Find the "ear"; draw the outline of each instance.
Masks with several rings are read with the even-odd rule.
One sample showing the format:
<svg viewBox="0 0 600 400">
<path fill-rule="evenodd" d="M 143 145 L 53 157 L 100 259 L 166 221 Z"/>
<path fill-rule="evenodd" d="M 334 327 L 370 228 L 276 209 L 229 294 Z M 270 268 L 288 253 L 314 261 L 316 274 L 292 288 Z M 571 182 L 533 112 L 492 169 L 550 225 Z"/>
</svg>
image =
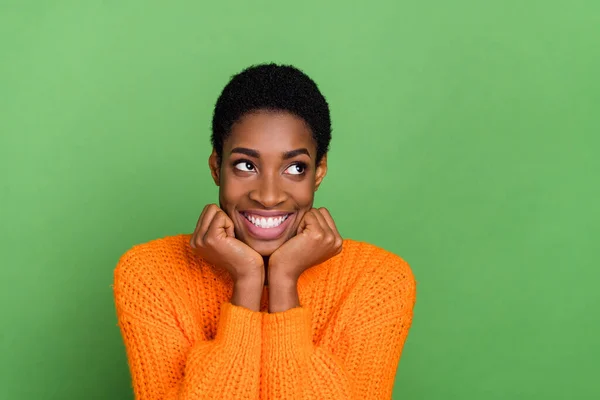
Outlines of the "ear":
<svg viewBox="0 0 600 400">
<path fill-rule="evenodd" d="M 220 160 L 214 148 L 208 160 L 209 168 L 211 172 L 212 177 L 214 181 L 217 186 L 220 186 Z"/>
<path fill-rule="evenodd" d="M 315 191 L 317 191 L 322 181 L 323 180 L 327 173 L 327 154 L 325 154 L 321 159 L 319 163 L 316 168 L 315 179 Z"/>
</svg>

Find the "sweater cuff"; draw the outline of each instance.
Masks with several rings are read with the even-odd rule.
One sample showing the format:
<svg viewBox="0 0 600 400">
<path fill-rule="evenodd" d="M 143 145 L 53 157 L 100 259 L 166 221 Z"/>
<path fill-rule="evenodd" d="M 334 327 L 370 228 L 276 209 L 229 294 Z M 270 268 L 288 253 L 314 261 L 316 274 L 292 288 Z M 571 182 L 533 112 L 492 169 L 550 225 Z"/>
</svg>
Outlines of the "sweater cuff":
<svg viewBox="0 0 600 400">
<path fill-rule="evenodd" d="M 286 311 L 277 313 L 264 314 L 263 325 L 264 345 L 271 349 L 278 349 L 283 352 L 292 351 L 296 351 L 309 355 L 313 348 L 312 333 L 312 314 L 309 309 L 302 307 L 297 307 Z"/>
<path fill-rule="evenodd" d="M 220 317 L 215 338 L 215 343 L 228 347 L 240 349 L 239 346 L 260 345 L 261 335 L 262 314 L 259 312 L 252 311 L 240 306 L 236 306 L 228 302 L 222 304 Z"/>
</svg>

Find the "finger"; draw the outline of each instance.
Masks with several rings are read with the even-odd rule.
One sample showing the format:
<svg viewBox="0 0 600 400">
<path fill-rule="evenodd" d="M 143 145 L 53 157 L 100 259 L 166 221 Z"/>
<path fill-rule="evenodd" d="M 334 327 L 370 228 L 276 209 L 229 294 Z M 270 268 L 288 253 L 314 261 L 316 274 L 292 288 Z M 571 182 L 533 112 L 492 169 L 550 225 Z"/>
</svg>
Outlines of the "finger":
<svg viewBox="0 0 600 400">
<path fill-rule="evenodd" d="M 334 240 L 333 244 L 337 251 L 338 255 L 342 250 L 343 243 L 343 239 L 339 233 L 331 215 L 327 209 L 322 206 L 319 210 L 322 217 L 326 220 L 328 225 L 332 231 L 334 236 Z"/>
<path fill-rule="evenodd" d="M 233 231 L 233 224 L 231 220 L 223 210 L 219 210 L 215 215 L 207 230 L 205 237 L 221 237 L 225 232 L 225 236 L 234 236 Z"/>
<path fill-rule="evenodd" d="M 305 224 L 304 229 L 305 232 L 309 232 L 314 235 L 320 236 L 324 239 L 327 233 L 327 228 L 325 223 L 320 221 L 315 209 L 311 209 L 305 216 L 304 220 Z"/>
<path fill-rule="evenodd" d="M 196 229 L 197 231 L 200 225 L 203 220 L 204 215 L 206 214 L 207 210 L 211 205 L 206 205 L 203 209 L 199 217 L 197 222 L 195 230 Z"/>
<path fill-rule="evenodd" d="M 318 221 L 314 215 L 313 216 L 310 209 L 309 211 L 305 213 L 301 220 L 297 230 L 297 234 L 301 233 L 311 225 L 317 225 L 318 227 Z"/>
<path fill-rule="evenodd" d="M 322 207 L 318 209 L 320 213 L 327 222 L 328 225 L 331 229 L 336 235 L 341 237 L 334 221 L 331 215 L 328 210 L 324 207 Z"/>
<path fill-rule="evenodd" d="M 235 237 L 235 226 L 231 218 L 223 210 L 223 214 L 225 214 L 226 221 L 225 222 L 224 228 L 227 234 L 227 236 L 236 238 Z"/>
<path fill-rule="evenodd" d="M 196 233 L 199 238 L 203 241 L 206 236 L 209 227 L 214 217 L 221 209 L 215 204 L 211 204 L 206 206 L 201 220 L 199 222 L 199 226 Z"/>
<path fill-rule="evenodd" d="M 313 212 L 317 219 L 325 235 L 324 238 L 330 237 L 334 240 L 336 236 L 333 230 L 332 230 L 324 216 L 321 213 L 319 209 L 313 209 Z"/>
<path fill-rule="evenodd" d="M 204 206 L 202 211 L 199 217 L 190 241 L 190 243 L 193 247 L 195 245 L 201 224 L 207 211 L 211 205 L 207 205 L 205 206 Z"/>
</svg>

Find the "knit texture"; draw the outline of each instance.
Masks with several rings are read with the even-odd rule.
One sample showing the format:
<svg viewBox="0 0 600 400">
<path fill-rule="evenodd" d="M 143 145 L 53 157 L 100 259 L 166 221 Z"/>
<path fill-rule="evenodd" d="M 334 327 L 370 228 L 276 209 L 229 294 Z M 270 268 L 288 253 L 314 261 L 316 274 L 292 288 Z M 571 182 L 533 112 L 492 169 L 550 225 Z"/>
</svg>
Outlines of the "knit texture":
<svg viewBox="0 0 600 400">
<path fill-rule="evenodd" d="M 233 290 L 233 283 L 227 271 L 207 263 L 193 253 L 189 245 L 190 235 L 177 235 L 156 240 L 134 247 L 122 256 L 115 271 L 114 293 L 119 326 L 124 340 L 136 399 L 186 399 L 260 399 L 371 400 L 390 399 L 400 355 L 411 325 L 416 293 L 415 281 L 409 265 L 400 257 L 370 244 L 346 239 L 341 254 L 304 272 L 298 282 L 300 306 L 280 313 L 268 313 L 268 289 L 264 287 L 260 313 L 229 303 Z"/>
</svg>

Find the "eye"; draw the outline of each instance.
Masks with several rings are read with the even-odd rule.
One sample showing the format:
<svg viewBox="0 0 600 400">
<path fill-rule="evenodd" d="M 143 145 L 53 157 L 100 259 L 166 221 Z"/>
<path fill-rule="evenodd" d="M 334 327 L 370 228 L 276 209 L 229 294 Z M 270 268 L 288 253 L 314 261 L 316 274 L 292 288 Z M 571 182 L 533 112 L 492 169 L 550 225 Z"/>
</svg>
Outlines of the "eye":
<svg viewBox="0 0 600 400">
<path fill-rule="evenodd" d="M 242 160 L 237 162 L 233 166 L 238 170 L 246 172 L 254 172 L 255 168 L 253 164 L 249 161 L 246 160 Z"/>
<path fill-rule="evenodd" d="M 295 163 L 288 167 L 285 172 L 286 174 L 295 175 L 300 175 L 304 173 L 306 169 L 306 165 L 302 163 Z"/>
</svg>

